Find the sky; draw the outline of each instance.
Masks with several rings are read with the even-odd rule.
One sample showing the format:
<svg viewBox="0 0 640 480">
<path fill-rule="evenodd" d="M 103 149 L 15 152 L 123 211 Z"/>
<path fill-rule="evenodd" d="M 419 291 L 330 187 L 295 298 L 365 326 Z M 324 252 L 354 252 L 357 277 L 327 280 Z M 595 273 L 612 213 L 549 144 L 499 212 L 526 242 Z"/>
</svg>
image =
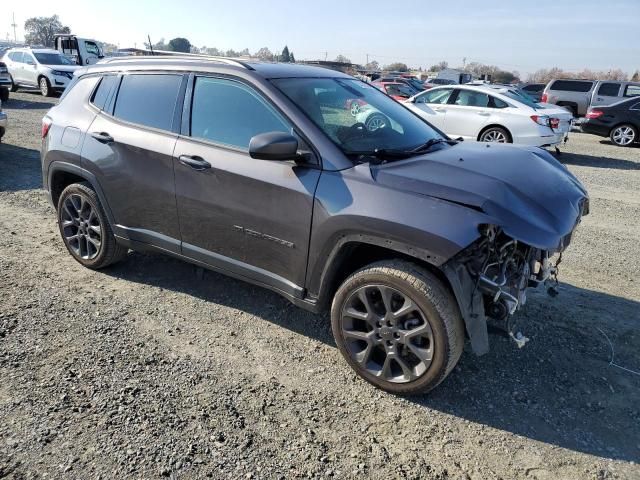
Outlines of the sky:
<svg viewBox="0 0 640 480">
<path fill-rule="evenodd" d="M 253 52 L 265 46 L 278 53 L 286 44 L 298 59 L 332 59 L 341 54 L 358 64 L 375 59 L 382 65 L 396 61 L 424 69 L 444 59 L 452 67 L 473 61 L 490 64 L 525 74 L 539 69 L 557 66 L 566 70 L 605 70 L 617 68 L 630 72 L 640 69 L 640 0 L 457 0 L 452 2 L 427 0 L 325 0 L 318 2 L 299 0 L 181 0 L 112 0 L 54 1 L 31 0 L 24 2 L 8 2 L 0 14 L 0 39 L 13 38 L 12 17 L 14 12 L 18 39 L 24 38 L 23 23 L 28 17 L 58 14 L 64 25 L 69 25 L 75 34 L 125 47 L 142 46 L 148 34 L 154 43 L 162 38 L 187 37 L 193 45 L 239 50 L 246 48 Z"/>
</svg>

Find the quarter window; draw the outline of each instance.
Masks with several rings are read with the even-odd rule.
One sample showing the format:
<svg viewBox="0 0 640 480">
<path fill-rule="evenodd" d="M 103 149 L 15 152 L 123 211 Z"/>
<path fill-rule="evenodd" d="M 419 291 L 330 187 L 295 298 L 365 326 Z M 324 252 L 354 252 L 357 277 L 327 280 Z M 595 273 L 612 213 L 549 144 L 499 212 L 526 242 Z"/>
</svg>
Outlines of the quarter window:
<svg viewBox="0 0 640 480">
<path fill-rule="evenodd" d="M 627 97 L 639 96 L 640 94 L 640 85 L 627 85 L 624 92 L 624 96 Z"/>
<path fill-rule="evenodd" d="M 108 99 L 114 85 L 116 85 L 118 78 L 116 75 L 107 75 L 102 78 L 98 87 L 95 91 L 91 100 L 91 103 L 95 105 L 98 109 L 104 110 Z"/>
<path fill-rule="evenodd" d="M 617 83 L 602 83 L 599 88 L 597 94 L 604 96 L 618 96 L 621 84 Z"/>
<path fill-rule="evenodd" d="M 22 52 L 12 52 L 9 54 L 9 58 L 13 61 L 20 63 L 23 63 L 23 56 Z"/>
<path fill-rule="evenodd" d="M 439 104 L 446 104 L 448 101 L 454 89 L 438 89 L 436 90 L 430 90 L 420 96 L 416 99 L 416 103 Z"/>
<path fill-rule="evenodd" d="M 161 74 L 132 74 L 123 77 L 116 101 L 114 113 L 116 117 L 126 121 L 150 127 L 166 130 L 171 130 L 173 118 L 182 77 L 181 75 Z"/>
<path fill-rule="evenodd" d="M 293 131 L 276 111 L 259 95 L 251 88 L 239 82 L 229 80 L 206 77 L 197 77 L 195 84 L 192 104 L 191 127 L 191 136 L 208 140 L 221 144 L 248 150 L 251 138 L 258 134 L 277 131 L 287 133 Z"/>
<path fill-rule="evenodd" d="M 499 109 L 503 108 L 507 108 L 509 105 L 505 102 L 502 100 L 495 97 L 491 96 L 489 106 L 493 108 L 499 108 Z"/>
</svg>

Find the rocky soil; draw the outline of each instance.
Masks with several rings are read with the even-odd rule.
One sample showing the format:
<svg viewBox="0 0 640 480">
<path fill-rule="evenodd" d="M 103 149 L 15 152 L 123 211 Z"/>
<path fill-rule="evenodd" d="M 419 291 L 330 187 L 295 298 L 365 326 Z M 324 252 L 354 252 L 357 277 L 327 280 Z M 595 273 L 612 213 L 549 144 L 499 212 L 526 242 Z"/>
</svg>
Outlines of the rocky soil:
<svg viewBox="0 0 640 480">
<path fill-rule="evenodd" d="M 101 479 L 122 478 L 271 478 L 554 479 L 640 479 L 640 148 L 619 149 L 600 138 L 575 132 L 560 159 L 584 182 L 591 194 L 591 214 L 584 219 L 560 267 L 560 295 L 552 299 L 543 292 L 533 294 L 526 309 L 517 315 L 521 331 L 532 340 L 520 351 L 507 337 L 491 335 L 492 351 L 479 359 L 467 348 L 458 366 L 445 382 L 429 395 L 402 399 L 374 389 L 354 375 L 335 348 L 327 316 L 307 314 L 273 293 L 158 255 L 131 253 L 125 262 L 98 273 L 83 268 L 68 255 L 58 235 L 54 212 L 41 188 L 39 152 L 40 120 L 53 101 L 31 93 L 16 93 L 2 106 L 10 116 L 10 129 L 0 147 L 0 478 L 20 479 L 45 478 Z"/>
</svg>

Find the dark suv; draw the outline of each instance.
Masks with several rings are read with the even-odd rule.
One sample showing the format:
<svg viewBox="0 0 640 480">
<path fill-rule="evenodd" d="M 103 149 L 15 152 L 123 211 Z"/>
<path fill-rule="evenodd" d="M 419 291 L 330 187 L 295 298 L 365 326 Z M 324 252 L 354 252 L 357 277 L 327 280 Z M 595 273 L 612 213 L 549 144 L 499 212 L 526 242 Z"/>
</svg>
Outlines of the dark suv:
<svg viewBox="0 0 640 480">
<path fill-rule="evenodd" d="M 416 393 L 434 388 L 452 370 L 461 355 L 466 333 L 476 354 L 488 351 L 487 317 L 508 325 L 510 315 L 525 303 L 525 288 L 542 283 L 555 273 L 550 257 L 566 248 L 576 226 L 588 209 L 588 196 L 580 182 L 544 150 L 506 145 L 456 143 L 374 87 L 346 75 L 322 68 L 287 64 L 247 63 L 226 59 L 151 58 L 114 60 L 79 70 L 60 101 L 43 119 L 42 160 L 44 183 L 57 210 L 59 229 L 68 251 L 81 264 L 97 270 L 124 258 L 128 249 L 158 251 L 272 289 L 299 306 L 317 313 L 329 308 L 337 346 L 351 366 L 369 382 L 394 393 Z M 356 117 L 342 107 L 344 97 L 359 99 L 364 106 Z"/>
</svg>

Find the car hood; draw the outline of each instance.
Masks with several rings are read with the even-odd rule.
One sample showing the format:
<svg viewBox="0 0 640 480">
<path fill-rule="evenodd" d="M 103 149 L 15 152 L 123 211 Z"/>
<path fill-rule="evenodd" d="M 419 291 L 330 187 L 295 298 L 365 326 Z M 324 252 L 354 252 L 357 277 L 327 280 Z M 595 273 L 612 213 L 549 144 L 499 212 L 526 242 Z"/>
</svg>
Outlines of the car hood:
<svg viewBox="0 0 640 480">
<path fill-rule="evenodd" d="M 72 73 L 76 71 L 79 67 L 80 69 L 82 67 L 78 65 L 55 65 L 43 64 L 44 66 L 53 70 Z"/>
<path fill-rule="evenodd" d="M 484 213 L 482 222 L 499 225 L 508 236 L 534 247 L 547 250 L 563 250 L 570 239 L 570 235 L 582 216 L 588 212 L 588 195 L 581 182 L 550 154 L 541 148 L 493 144 L 470 144 L 460 143 L 452 147 L 440 149 L 418 157 L 371 167 L 373 178 L 380 184 L 394 188 L 406 190 L 459 204 Z"/>
</svg>

